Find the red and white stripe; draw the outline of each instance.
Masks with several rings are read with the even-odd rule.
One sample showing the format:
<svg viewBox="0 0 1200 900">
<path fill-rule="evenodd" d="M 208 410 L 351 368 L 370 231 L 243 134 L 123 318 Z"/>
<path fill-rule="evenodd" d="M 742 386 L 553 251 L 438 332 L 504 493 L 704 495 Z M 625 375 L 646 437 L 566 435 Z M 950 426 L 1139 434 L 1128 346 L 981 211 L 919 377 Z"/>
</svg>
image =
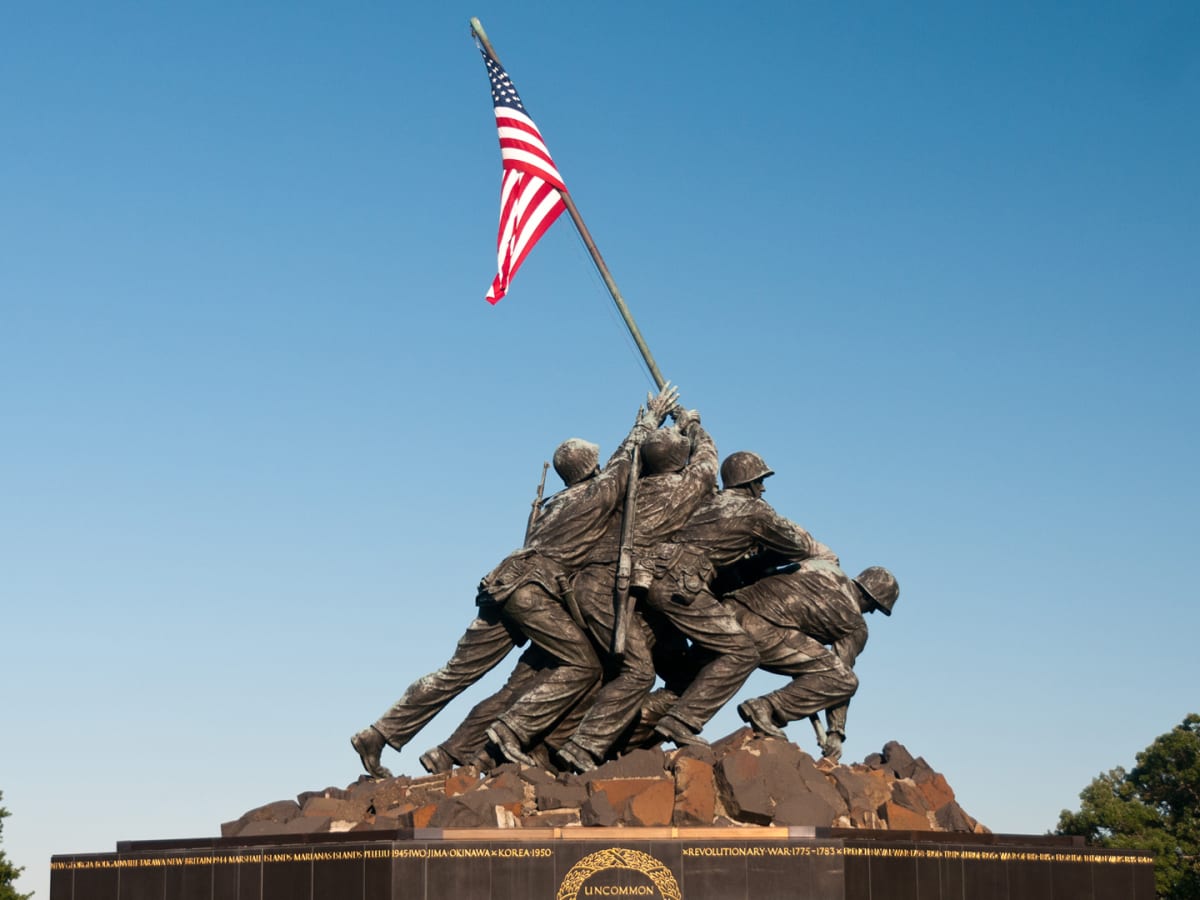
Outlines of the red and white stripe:
<svg viewBox="0 0 1200 900">
<path fill-rule="evenodd" d="M 496 107 L 495 111 L 504 170 L 515 168 L 545 180 L 561 191 L 566 189 L 536 125 L 527 115 L 508 107 Z"/>
<path fill-rule="evenodd" d="M 503 166 L 497 252 L 498 273 L 486 297 L 489 303 L 495 304 L 506 294 L 511 281 L 534 245 L 566 208 L 559 190 L 565 190 L 562 180 L 534 123 L 525 115 L 511 108 L 496 107 L 496 114 Z"/>
</svg>

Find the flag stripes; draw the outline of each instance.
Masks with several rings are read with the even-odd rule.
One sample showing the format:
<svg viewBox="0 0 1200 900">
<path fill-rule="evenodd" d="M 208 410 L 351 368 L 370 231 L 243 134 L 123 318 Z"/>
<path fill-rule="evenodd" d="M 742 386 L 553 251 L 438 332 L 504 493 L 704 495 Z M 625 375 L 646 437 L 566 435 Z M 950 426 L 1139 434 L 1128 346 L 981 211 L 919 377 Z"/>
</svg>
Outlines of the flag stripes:
<svg viewBox="0 0 1200 900">
<path fill-rule="evenodd" d="M 526 113 L 511 79 L 497 61 L 492 58 L 481 48 L 491 84 L 503 168 L 497 248 L 497 274 L 485 298 L 494 305 L 507 293 L 510 283 L 531 249 L 566 207 L 560 192 L 567 190 L 536 125 Z"/>
</svg>

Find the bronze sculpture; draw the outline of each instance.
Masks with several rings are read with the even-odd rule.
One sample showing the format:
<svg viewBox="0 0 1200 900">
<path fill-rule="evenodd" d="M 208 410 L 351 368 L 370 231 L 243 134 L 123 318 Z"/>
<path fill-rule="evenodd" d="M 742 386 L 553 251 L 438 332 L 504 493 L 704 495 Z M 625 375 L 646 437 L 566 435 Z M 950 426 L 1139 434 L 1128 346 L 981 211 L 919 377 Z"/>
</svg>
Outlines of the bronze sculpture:
<svg viewBox="0 0 1200 900">
<path fill-rule="evenodd" d="M 868 640 L 864 614 L 878 610 L 889 616 L 900 591 L 892 573 L 881 567 L 870 567 L 851 580 L 836 563 L 821 558 L 802 563 L 797 569 L 766 577 L 727 596 L 735 602 L 737 620 L 754 640 L 760 655 L 760 668 L 792 678 L 787 685 L 761 697 L 749 699 L 738 706 L 739 715 L 761 733 L 783 738 L 782 725 L 826 711 L 826 737 L 821 746 L 823 755 L 835 761 L 840 758 L 849 702 L 859 685 L 852 666 Z"/>
<path fill-rule="evenodd" d="M 567 487 L 547 501 L 530 529 L 526 545 L 508 556 L 481 581 L 477 594 L 478 614 L 463 635 L 451 659 L 440 669 L 414 682 L 382 717 L 350 739 L 368 773 L 381 778 L 387 772 L 379 760 L 385 744 L 399 750 L 453 698 L 497 665 L 511 649 L 529 639 L 544 650 L 553 661 L 535 693 L 525 694 L 525 702 L 495 723 L 493 736 L 508 756 L 524 761 L 521 745 L 550 724 L 562 696 L 579 699 L 600 676 L 600 662 L 590 642 L 557 597 L 595 541 L 602 539 L 623 494 L 631 466 L 630 451 L 662 423 L 677 398 L 677 391 L 668 385 L 650 400 L 633 428 L 601 471 L 596 445 L 574 438 L 562 443 L 554 455 L 555 466 Z"/>
<path fill-rule="evenodd" d="M 379 760 L 385 745 L 399 750 L 456 695 L 496 665 L 514 647 L 533 641 L 500 691 L 475 706 L 450 737 L 420 757 L 431 773 L 466 764 L 488 769 L 502 761 L 584 771 L 628 747 L 650 742 L 707 743 L 698 735 L 707 721 L 735 695 L 755 667 L 791 677 L 787 686 L 739 704 L 738 712 L 758 733 L 779 737 L 786 723 L 825 711 L 829 731 L 818 730 L 822 753 L 835 761 L 841 754 L 848 704 L 858 685 L 852 667 L 867 638 L 863 614 L 879 608 L 889 615 L 899 592 L 888 570 L 874 566 L 850 580 L 832 551 L 763 501 L 764 479 L 774 474 L 759 455 L 743 451 L 729 455 L 719 469 L 724 489 L 716 491 L 716 448 L 696 412 L 676 407 L 678 392 L 667 385 L 649 404 L 602 470 L 596 445 L 573 438 L 558 446 L 553 465 L 567 487 L 547 500 L 534 502 L 525 544 L 482 579 L 477 596 L 478 612 L 446 666 L 415 682 L 379 720 L 351 738 L 366 771 L 377 778 L 389 774 Z M 659 676 L 667 688 L 650 693 Z M 675 425 L 660 428 L 669 414 Z"/>
</svg>

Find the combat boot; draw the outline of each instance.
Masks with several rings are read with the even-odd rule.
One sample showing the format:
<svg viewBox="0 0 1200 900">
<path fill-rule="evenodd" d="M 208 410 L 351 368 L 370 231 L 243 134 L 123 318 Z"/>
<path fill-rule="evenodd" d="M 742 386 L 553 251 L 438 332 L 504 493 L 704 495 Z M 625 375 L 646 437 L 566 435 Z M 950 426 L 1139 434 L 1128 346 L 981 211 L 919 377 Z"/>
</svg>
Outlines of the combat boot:
<svg viewBox="0 0 1200 900">
<path fill-rule="evenodd" d="M 363 766 L 367 773 L 376 778 L 389 778 L 393 775 L 387 768 L 381 765 L 380 755 L 386 743 L 382 734 L 373 726 L 369 726 L 350 738 L 352 745 L 360 757 Z"/>
<path fill-rule="evenodd" d="M 597 768 L 597 762 L 592 754 L 569 739 L 557 752 L 558 759 L 572 771 L 582 774 Z"/>
<path fill-rule="evenodd" d="M 654 727 L 655 733 L 665 740 L 675 743 L 678 747 L 691 746 L 708 746 L 709 742 L 695 733 L 682 721 L 671 715 L 664 715 Z"/>
<path fill-rule="evenodd" d="M 519 738 L 508 725 L 501 720 L 498 720 L 484 732 L 503 755 L 510 761 L 536 768 L 540 768 L 538 761 L 524 752 Z"/>
<path fill-rule="evenodd" d="M 765 698 L 754 698 L 738 704 L 737 711 L 741 719 L 752 726 L 754 731 L 763 735 L 786 740 L 786 733 L 775 724 L 773 708 Z"/>
<path fill-rule="evenodd" d="M 419 757 L 419 762 L 425 770 L 431 774 L 441 774 L 449 772 L 458 764 L 440 745 L 427 751 Z"/>
</svg>

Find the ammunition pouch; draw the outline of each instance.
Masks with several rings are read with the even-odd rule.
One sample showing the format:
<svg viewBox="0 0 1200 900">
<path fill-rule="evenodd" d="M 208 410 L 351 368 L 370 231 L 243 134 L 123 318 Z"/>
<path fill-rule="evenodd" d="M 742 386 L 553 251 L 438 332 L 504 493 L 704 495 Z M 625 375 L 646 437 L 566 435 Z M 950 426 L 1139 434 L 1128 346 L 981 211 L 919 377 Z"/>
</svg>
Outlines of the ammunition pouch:
<svg viewBox="0 0 1200 900">
<path fill-rule="evenodd" d="M 650 573 L 655 584 L 654 593 L 660 595 L 668 590 L 672 601 L 689 606 L 697 597 L 709 592 L 712 583 L 716 576 L 716 570 L 706 556 L 684 545 L 665 543 L 656 546 L 644 559 L 634 574 L 634 583 L 638 583 L 638 571 Z"/>
</svg>

